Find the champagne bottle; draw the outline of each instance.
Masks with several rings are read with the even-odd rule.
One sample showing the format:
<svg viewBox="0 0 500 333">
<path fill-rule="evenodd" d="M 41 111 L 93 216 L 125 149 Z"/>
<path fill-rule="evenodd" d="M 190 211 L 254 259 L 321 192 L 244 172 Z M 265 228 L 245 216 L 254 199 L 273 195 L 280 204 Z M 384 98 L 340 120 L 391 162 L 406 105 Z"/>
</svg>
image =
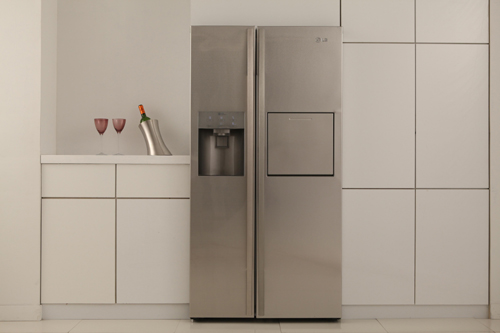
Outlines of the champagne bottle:
<svg viewBox="0 0 500 333">
<path fill-rule="evenodd" d="M 144 121 L 150 120 L 150 119 L 146 114 L 143 106 L 142 104 L 138 106 L 140 111 L 141 116 L 141 120 L 140 123 L 142 123 Z"/>
</svg>

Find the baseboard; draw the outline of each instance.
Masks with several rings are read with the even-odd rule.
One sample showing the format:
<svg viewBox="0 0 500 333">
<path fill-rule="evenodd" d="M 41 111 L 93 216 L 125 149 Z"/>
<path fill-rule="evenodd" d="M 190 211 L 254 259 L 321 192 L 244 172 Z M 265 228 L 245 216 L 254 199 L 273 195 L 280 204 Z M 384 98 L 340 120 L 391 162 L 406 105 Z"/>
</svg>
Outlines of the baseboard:
<svg viewBox="0 0 500 333">
<path fill-rule="evenodd" d="M 42 319 L 42 305 L 9 305 L 7 306 L 0 306 L 0 321 L 38 321 Z"/>
<path fill-rule="evenodd" d="M 49 304 L 43 306 L 43 319 L 189 319 L 189 304 L 111 304 L 107 305 L 93 304 Z M 489 309 L 488 305 L 372 305 L 368 306 L 360 305 L 344 305 L 342 308 L 342 319 L 349 319 L 401 318 L 489 318 Z M 17 319 L 20 320 L 30 320 L 28 319 Z M 496 312 L 500 315 L 500 310 Z"/>
<path fill-rule="evenodd" d="M 53 319 L 152 319 L 189 319 L 189 304 L 44 304 L 42 316 L 44 320 Z"/>
<path fill-rule="evenodd" d="M 492 304 L 490 304 L 490 319 L 500 319 L 500 304 L 494 303 Z"/>
<path fill-rule="evenodd" d="M 362 305 L 344 305 L 342 308 L 342 319 L 359 319 L 404 318 L 489 318 L 489 309 L 488 305 L 372 305 L 368 306 Z"/>
</svg>

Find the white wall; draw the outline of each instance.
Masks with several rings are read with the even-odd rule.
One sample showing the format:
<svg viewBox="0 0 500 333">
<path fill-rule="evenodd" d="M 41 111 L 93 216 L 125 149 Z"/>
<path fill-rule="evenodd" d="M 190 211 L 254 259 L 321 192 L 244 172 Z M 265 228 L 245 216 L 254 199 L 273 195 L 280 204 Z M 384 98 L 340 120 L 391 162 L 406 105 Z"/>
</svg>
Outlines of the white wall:
<svg viewBox="0 0 500 333">
<path fill-rule="evenodd" d="M 57 69 L 57 0 L 42 0 L 42 9 L 41 32 L 42 36 L 41 53 L 42 70 L 41 75 L 42 82 L 41 87 L 41 154 L 56 154 L 56 123 Z"/>
<path fill-rule="evenodd" d="M 94 118 L 109 118 L 108 128 L 104 135 L 104 153 L 115 154 L 117 135 L 111 122 L 111 118 L 127 118 L 127 123 L 121 135 L 120 149 L 123 154 L 146 154 L 146 146 L 138 126 L 140 118 L 138 104 L 143 104 L 149 117 L 158 119 L 164 141 L 174 155 L 189 154 L 190 82 L 190 2 L 186 0 L 112 0 L 90 1 L 66 0 L 58 2 L 57 44 L 57 154 L 97 154 L 100 149 L 100 138 L 94 126 Z"/>
<path fill-rule="evenodd" d="M 0 100 L 2 101 L 1 116 L 3 120 L 0 126 L 0 207 L 0 320 L 35 320 L 41 318 L 40 293 L 40 112 L 41 68 L 41 0 L 5 0 L 0 2 L 0 44 L 2 48 L 0 55 Z"/>
</svg>

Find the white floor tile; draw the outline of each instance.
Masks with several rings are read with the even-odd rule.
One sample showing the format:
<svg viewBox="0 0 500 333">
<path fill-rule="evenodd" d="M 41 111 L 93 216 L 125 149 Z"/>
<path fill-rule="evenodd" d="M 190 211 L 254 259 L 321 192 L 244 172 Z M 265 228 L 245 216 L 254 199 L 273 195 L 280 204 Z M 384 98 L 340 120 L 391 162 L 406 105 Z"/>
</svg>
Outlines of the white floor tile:
<svg viewBox="0 0 500 333">
<path fill-rule="evenodd" d="M 281 322 L 280 324 L 282 332 L 298 332 L 302 333 L 319 332 L 337 332 L 341 333 L 348 332 L 386 332 L 377 320 L 342 320 L 335 322 Z"/>
<path fill-rule="evenodd" d="M 482 319 L 477 319 L 478 321 L 487 327 L 494 331 L 500 331 L 500 320 Z"/>
<path fill-rule="evenodd" d="M 134 332 L 147 333 L 154 333 L 158 332 L 165 333 L 174 333 L 179 323 L 179 320 L 81 320 L 75 328 L 71 330 L 71 333 L 130 333 Z"/>
<path fill-rule="evenodd" d="M 186 333 L 190 332 L 203 333 L 215 333 L 219 332 L 228 333 L 276 333 L 280 332 L 280 325 L 278 322 L 274 323 L 268 323 L 236 322 L 194 322 L 190 320 L 181 320 L 176 332 Z"/>
<path fill-rule="evenodd" d="M 79 320 L 44 320 L 42 321 L 14 322 L 0 322 L 0 332 L 5 333 L 7 332 L 12 333 L 16 333 L 20 332 L 27 333 L 51 333 L 68 332 L 74 327 L 78 324 Z"/>
<path fill-rule="evenodd" d="M 490 332 L 491 330 L 477 320 L 470 318 L 447 318 L 445 319 L 380 319 L 378 320 L 389 333 L 404 332 Z"/>
</svg>

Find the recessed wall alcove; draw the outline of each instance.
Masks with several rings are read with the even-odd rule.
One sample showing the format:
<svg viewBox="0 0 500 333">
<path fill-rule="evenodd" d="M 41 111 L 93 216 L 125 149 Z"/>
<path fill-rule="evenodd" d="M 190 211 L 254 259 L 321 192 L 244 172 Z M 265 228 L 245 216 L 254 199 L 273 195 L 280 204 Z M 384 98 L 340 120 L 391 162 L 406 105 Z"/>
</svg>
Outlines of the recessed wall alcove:
<svg viewBox="0 0 500 333">
<path fill-rule="evenodd" d="M 174 155 L 189 155 L 190 2 L 182 0 L 88 0 L 42 0 L 42 78 L 41 153 L 70 155 L 97 154 L 100 148 L 100 139 L 93 122 L 93 118 L 109 118 L 108 129 L 103 136 L 105 154 L 116 154 L 117 135 L 112 125 L 112 118 L 126 118 L 127 122 L 120 139 L 120 152 L 124 154 L 146 155 L 146 147 L 138 126 L 140 118 L 138 104 L 143 104 L 149 117 L 159 120 L 161 131 L 165 142 Z"/>
</svg>

